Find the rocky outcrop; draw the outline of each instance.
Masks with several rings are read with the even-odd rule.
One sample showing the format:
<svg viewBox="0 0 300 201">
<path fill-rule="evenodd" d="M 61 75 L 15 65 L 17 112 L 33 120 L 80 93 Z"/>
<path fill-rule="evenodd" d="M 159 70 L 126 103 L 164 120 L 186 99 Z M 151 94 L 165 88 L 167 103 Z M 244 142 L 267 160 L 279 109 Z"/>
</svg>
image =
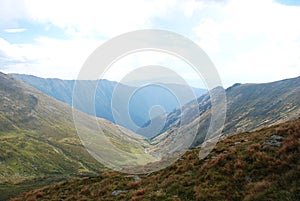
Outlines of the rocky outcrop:
<svg viewBox="0 0 300 201">
<path fill-rule="evenodd" d="M 269 139 L 262 144 L 264 146 L 268 145 L 270 146 L 277 147 L 281 146 L 283 137 L 278 135 L 272 135 Z"/>
</svg>

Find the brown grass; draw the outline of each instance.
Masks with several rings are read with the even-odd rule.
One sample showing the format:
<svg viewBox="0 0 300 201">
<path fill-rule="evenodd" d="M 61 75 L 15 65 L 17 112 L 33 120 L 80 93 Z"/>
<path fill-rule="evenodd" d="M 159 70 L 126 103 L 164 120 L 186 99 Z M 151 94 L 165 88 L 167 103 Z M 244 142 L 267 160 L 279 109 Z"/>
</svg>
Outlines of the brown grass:
<svg viewBox="0 0 300 201">
<path fill-rule="evenodd" d="M 198 160 L 198 149 L 189 150 L 179 161 L 167 168 L 149 175 L 140 175 L 142 181 L 136 182 L 122 174 L 115 172 L 107 172 L 97 177 L 72 180 L 47 187 L 36 191 L 32 191 L 24 194 L 13 201 L 22 200 L 58 200 L 62 199 L 83 200 L 246 200 L 250 201 L 259 200 L 287 200 L 296 201 L 300 199 L 300 119 L 292 121 L 250 133 L 243 133 L 229 137 L 218 143 L 213 152 L 208 155 L 204 160 Z M 267 141 L 273 135 L 279 135 L 284 136 L 281 147 L 262 146 L 263 142 Z M 114 196 L 110 193 L 118 189 L 127 190 L 129 192 Z M 242 142 L 233 146 L 234 142 Z"/>
</svg>

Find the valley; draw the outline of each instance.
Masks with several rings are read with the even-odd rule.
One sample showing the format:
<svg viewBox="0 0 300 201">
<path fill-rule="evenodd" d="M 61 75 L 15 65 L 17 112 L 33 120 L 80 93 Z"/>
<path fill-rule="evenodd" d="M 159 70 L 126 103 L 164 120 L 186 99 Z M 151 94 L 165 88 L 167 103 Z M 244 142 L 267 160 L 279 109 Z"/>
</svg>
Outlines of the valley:
<svg viewBox="0 0 300 201">
<path fill-rule="evenodd" d="M 81 142 L 74 124 L 72 112 L 72 108 L 32 88 L 8 75 L 0 73 L 0 162 L 0 200 L 6 199 L 21 192 L 60 180 L 64 180 L 68 178 L 99 174 L 107 169 L 91 156 Z M 120 130 L 115 125 L 110 123 L 103 119 L 97 119 L 96 121 L 101 124 L 107 136 L 121 148 L 125 149 L 129 147 L 128 152 L 144 152 L 144 148 L 142 145 L 146 142 L 141 138 L 133 138 L 131 132 L 125 129 Z M 76 114 L 78 118 L 82 119 L 82 123 L 79 123 L 78 128 L 91 135 L 97 132 L 96 128 L 89 126 L 95 119 L 83 113 L 78 111 Z M 127 132 L 127 144 L 124 140 L 124 132 Z M 101 143 L 98 145 L 105 148 L 105 144 Z"/>
<path fill-rule="evenodd" d="M 178 100 L 176 98 L 170 91 L 170 89 L 175 88 L 183 97 L 186 92 L 184 87 L 177 84 L 164 84 L 165 88 L 159 85 L 152 85 L 146 86 L 141 89 L 137 90 L 137 87 L 123 84 L 107 80 L 86 80 L 79 83 L 87 90 L 93 90 L 96 85 L 95 94 L 95 115 L 100 118 L 103 118 L 114 123 L 115 123 L 115 119 L 114 119 L 111 106 L 113 91 L 118 87 L 123 94 L 122 97 L 114 99 L 114 105 L 128 105 L 131 119 L 137 126 L 142 127 L 146 122 L 150 120 L 149 112 L 152 107 L 159 104 L 166 112 L 170 112 L 179 106 Z M 18 74 L 12 74 L 12 76 L 21 80 L 27 84 L 50 96 L 73 107 L 72 103 L 73 91 L 76 81 L 74 80 L 64 80 L 53 78 L 44 79 L 35 76 Z M 207 92 L 205 89 L 192 88 L 196 98 L 199 97 Z M 76 108 L 88 114 L 93 115 L 89 108 L 84 105 Z M 119 125 L 136 132 L 135 127 L 130 125 L 129 122 L 125 122 Z M 125 97 L 132 94 L 129 104 L 126 101 Z M 116 111 L 122 116 L 124 112 L 120 111 Z M 184 103 L 188 103 L 192 99 L 187 99 Z M 155 115 L 161 114 L 159 113 Z"/>
<path fill-rule="evenodd" d="M 0 201 L 21 195 L 14 200 L 57 200 L 61 199 L 124 200 L 134 197 L 138 200 L 147 200 L 151 198 L 181 200 L 225 200 L 224 198 L 255 200 L 264 197 L 271 199 L 274 193 L 281 198 L 276 193 L 282 184 L 287 186 L 281 192 L 292 200 L 299 199 L 299 176 L 297 172 L 299 164 L 299 123 L 300 109 L 300 77 L 262 84 L 236 84 L 225 90 L 227 102 L 226 118 L 220 141 L 208 156 L 202 159 L 198 158 L 199 147 L 205 141 L 211 115 L 211 106 L 210 93 L 218 93 L 223 90 L 218 88 L 199 97 L 196 102 L 190 102 L 182 107 L 156 117 L 152 121 L 167 120 L 163 130 L 144 134 L 152 137 L 148 139 L 128 129 L 102 118 L 96 118 L 76 109 L 72 109 L 66 99 L 61 102 L 32 87 L 12 76 L 0 73 Z M 69 97 L 72 85 L 65 88 L 59 84 L 64 81 L 53 79 L 47 93 L 57 88 L 61 97 Z M 283 138 L 279 146 L 263 146 L 274 135 Z M 185 147 L 190 130 L 199 128 L 191 147 Z M 140 181 L 132 181 L 131 172 L 147 173 L 140 175 Z M 172 151 L 168 145 L 176 140 L 183 149 L 177 148 Z M 169 166 L 157 172 L 153 172 L 160 162 Z M 230 195 L 225 192 L 225 185 L 235 193 Z M 105 161 L 110 161 L 110 164 L 100 164 L 97 159 Z M 111 172 L 107 166 L 113 169 L 127 173 Z M 174 135 L 181 125 L 181 135 Z M 103 103 L 102 110 L 111 111 Z M 290 176 L 296 178 L 294 182 L 283 183 L 291 180 Z M 284 175 L 284 179 L 280 180 L 278 171 Z M 38 81 L 34 86 L 44 86 Z M 122 192 L 111 195 L 113 191 Z M 196 109 L 201 113 L 195 114 Z M 69 91 L 64 94 L 63 89 Z M 276 160 L 279 155 L 281 160 Z M 137 102 L 142 100 L 135 98 Z M 113 148 L 117 148 L 122 154 Z"/>
</svg>

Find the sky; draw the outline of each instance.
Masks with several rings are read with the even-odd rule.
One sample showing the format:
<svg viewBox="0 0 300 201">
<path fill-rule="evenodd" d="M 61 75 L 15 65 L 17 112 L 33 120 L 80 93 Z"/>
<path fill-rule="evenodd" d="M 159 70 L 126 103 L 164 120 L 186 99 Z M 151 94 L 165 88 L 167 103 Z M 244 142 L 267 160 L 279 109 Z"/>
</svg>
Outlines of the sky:
<svg viewBox="0 0 300 201">
<path fill-rule="evenodd" d="M 46 78 L 76 79 L 84 62 L 95 49 L 105 42 L 123 33 L 143 29 L 159 29 L 171 31 L 182 35 L 197 43 L 207 54 L 214 64 L 225 88 L 235 83 L 260 83 L 300 76 L 300 1 L 296 0 L 175 0 L 161 1 L 157 0 L 99 1 L 87 0 L 83 1 L 59 0 L 46 0 L 42 1 L 30 0 L 0 0 L 0 71 L 7 73 L 15 73 L 30 74 Z M 196 87 L 200 85 L 199 78 L 186 64 L 168 55 L 160 55 L 156 52 L 147 52 L 129 56 L 116 63 L 107 73 L 104 78 L 117 81 L 121 80 L 126 74 L 138 66 L 158 64 L 174 68 L 187 82 Z"/>
</svg>

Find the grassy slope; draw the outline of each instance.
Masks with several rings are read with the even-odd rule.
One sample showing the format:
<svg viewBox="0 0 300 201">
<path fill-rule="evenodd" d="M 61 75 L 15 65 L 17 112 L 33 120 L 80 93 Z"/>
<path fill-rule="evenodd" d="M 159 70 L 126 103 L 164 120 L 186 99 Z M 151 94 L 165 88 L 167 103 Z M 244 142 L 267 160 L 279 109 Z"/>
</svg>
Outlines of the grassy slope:
<svg viewBox="0 0 300 201">
<path fill-rule="evenodd" d="M 51 98 L 7 75 L 0 73 L 0 200 L 4 200 L 17 195 L 22 192 L 35 188 L 50 184 L 56 181 L 72 177 L 79 177 L 93 174 L 93 175 L 101 173 L 105 168 L 92 157 L 83 146 L 78 136 L 73 122 L 72 109 L 68 106 Z M 121 132 L 113 132 L 117 129 L 115 125 L 104 120 L 98 119 L 99 123 L 105 131 L 107 136 L 111 138 L 116 144 L 120 144 L 120 138 Z M 84 132 L 88 135 L 97 131 L 88 125 L 94 120 L 87 115 L 77 112 L 78 117 L 82 120 L 79 127 Z M 128 143 L 123 143 L 124 148 L 132 152 L 143 152 L 144 148 L 129 137 Z"/>
<path fill-rule="evenodd" d="M 293 78 L 264 84 L 237 84 L 227 89 L 226 90 L 227 107 L 225 124 L 222 133 L 226 135 L 228 134 L 239 133 L 253 130 L 280 123 L 291 119 L 298 118 L 300 113 L 300 77 Z M 211 116 L 211 106 L 209 93 L 198 99 L 199 105 L 189 104 L 185 105 L 182 110 L 189 115 L 185 115 L 190 119 L 185 119 L 184 122 L 187 122 L 184 129 L 187 131 L 198 126 L 198 133 L 192 146 L 197 146 L 201 144 L 207 132 Z M 178 109 L 168 115 L 163 135 L 168 135 L 174 128 L 178 127 L 181 116 L 180 108 Z M 196 107 L 199 107 L 200 116 L 196 112 Z M 218 88 L 212 91 L 218 93 Z"/>
<path fill-rule="evenodd" d="M 86 178 L 71 180 L 25 193 L 13 201 L 24 200 L 135 200 L 243 200 L 248 201 L 253 200 L 300 200 L 300 119 L 299 119 L 249 133 L 243 133 L 226 138 L 219 142 L 207 158 L 203 160 L 199 160 L 197 155 L 200 150 L 196 149 L 187 152 L 181 159 L 171 166 L 158 172 L 147 175 L 141 175 L 142 180 L 138 181 L 117 172 L 108 172 L 96 177 Z M 284 137 L 280 147 L 262 146 L 263 143 L 275 134 Z M 128 193 L 122 193 L 116 196 L 112 195 L 113 190 L 128 190 Z"/>
<path fill-rule="evenodd" d="M 1 73 L 0 78 L 0 101 L 1 105 L 0 110 L 0 200 L 4 200 L 25 191 L 71 177 L 83 175 L 89 175 L 99 173 L 103 170 L 103 166 L 91 157 L 81 144 L 73 124 L 71 109 L 60 103 L 19 82 L 11 77 Z"/>
</svg>

